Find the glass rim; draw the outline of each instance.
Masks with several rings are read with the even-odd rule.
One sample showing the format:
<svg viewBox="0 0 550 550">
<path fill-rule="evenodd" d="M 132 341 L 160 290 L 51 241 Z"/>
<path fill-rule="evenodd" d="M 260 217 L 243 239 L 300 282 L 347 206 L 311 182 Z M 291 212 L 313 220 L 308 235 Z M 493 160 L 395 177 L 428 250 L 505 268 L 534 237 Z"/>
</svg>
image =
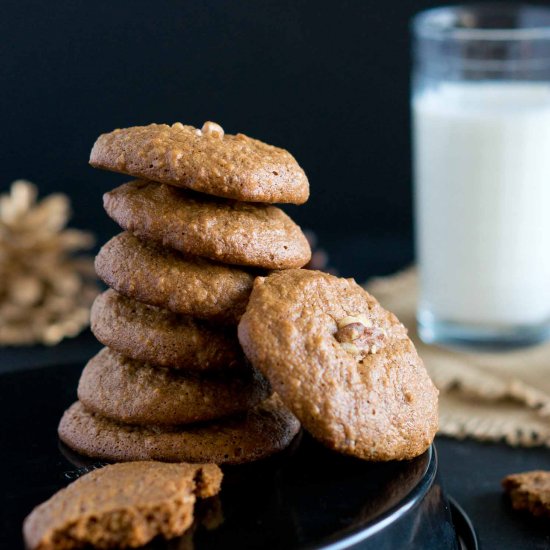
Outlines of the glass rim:
<svg viewBox="0 0 550 550">
<path fill-rule="evenodd" d="M 411 24 L 414 33 L 417 37 L 439 40 L 517 41 L 528 40 L 550 40 L 550 7 L 534 4 L 484 2 L 480 3 L 448 5 L 424 10 L 416 14 L 413 18 Z M 456 26 L 456 18 L 458 14 L 470 13 L 475 14 L 492 8 L 502 13 L 515 14 L 522 10 L 536 12 L 548 16 L 548 24 L 544 25 L 513 28 L 506 28 L 464 27 Z"/>
</svg>

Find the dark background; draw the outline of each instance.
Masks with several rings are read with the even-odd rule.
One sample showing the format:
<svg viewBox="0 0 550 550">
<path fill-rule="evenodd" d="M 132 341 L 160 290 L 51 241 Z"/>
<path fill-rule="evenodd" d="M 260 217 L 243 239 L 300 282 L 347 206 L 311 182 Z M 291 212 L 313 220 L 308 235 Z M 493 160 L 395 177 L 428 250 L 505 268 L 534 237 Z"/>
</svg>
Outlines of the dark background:
<svg viewBox="0 0 550 550">
<path fill-rule="evenodd" d="M 142 1 L 40 1 L 2 0 L 0 78 L 2 94 L 2 130 L 0 134 L 0 190 L 5 190 L 14 178 L 27 178 L 38 184 L 42 193 L 60 190 L 70 194 L 74 204 L 74 225 L 105 233 L 114 231 L 101 208 L 101 193 L 124 181 L 125 177 L 93 170 L 86 164 L 92 144 L 100 133 L 131 125 L 180 121 L 200 126 L 206 120 L 218 121 L 228 133 L 242 132 L 290 150 L 308 173 L 312 194 L 307 206 L 286 208 L 299 223 L 327 236 L 401 236 L 409 242 L 412 228 L 408 106 L 410 58 L 408 22 L 416 11 L 439 3 L 430 1 L 356 0 Z"/>
<path fill-rule="evenodd" d="M 199 126 L 206 120 L 218 121 L 228 133 L 242 132 L 290 150 L 304 167 L 311 182 L 311 199 L 304 207 L 285 207 L 299 223 L 331 238 L 401 237 L 410 249 L 412 227 L 409 119 L 410 19 L 415 12 L 442 3 L 422 0 L 148 0 L 55 0 L 2 0 L 0 23 L 0 83 L 3 97 L 0 138 L 0 192 L 15 178 L 27 178 L 38 184 L 42 192 L 67 191 L 74 202 L 74 225 L 98 231 L 101 237 L 115 231 L 101 209 L 101 193 L 125 181 L 123 176 L 92 170 L 87 164 L 90 149 L 97 135 L 121 126 L 180 121 Z"/>
<path fill-rule="evenodd" d="M 409 119 L 410 19 L 415 12 L 442 3 L 422 0 L 155 0 L 55 0 L 2 0 L 0 23 L 0 80 L 2 99 L 0 142 L 0 190 L 5 190 L 13 179 L 26 178 L 36 182 L 44 193 L 59 190 L 69 192 L 74 202 L 74 225 L 97 230 L 113 232 L 101 208 L 101 193 L 124 181 L 124 177 L 92 170 L 87 164 L 90 149 L 97 135 L 121 126 L 180 121 L 200 126 L 205 120 L 219 121 L 228 133 L 242 132 L 290 150 L 309 174 L 312 194 L 307 206 L 287 208 L 299 223 L 328 235 L 401 236 L 409 242 L 412 230 Z"/>
</svg>

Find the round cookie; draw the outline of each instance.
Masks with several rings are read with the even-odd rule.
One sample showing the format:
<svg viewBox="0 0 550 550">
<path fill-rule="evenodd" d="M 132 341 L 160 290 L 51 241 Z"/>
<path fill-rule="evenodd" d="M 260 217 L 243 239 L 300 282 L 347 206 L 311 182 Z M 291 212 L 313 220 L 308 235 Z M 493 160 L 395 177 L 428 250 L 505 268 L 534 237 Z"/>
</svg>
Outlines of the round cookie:
<svg viewBox="0 0 550 550">
<path fill-rule="evenodd" d="M 218 264 L 199 257 L 185 256 L 178 252 L 150 243 L 141 241 L 126 231 L 114 237 L 101 248 L 95 260 L 95 268 L 98 275 L 106 284 L 125 296 L 178 313 L 188 315 L 202 319 L 211 319 L 228 323 L 236 323 L 245 309 L 254 279 L 253 274 L 240 268 Z"/>
<path fill-rule="evenodd" d="M 169 462 L 211 462 L 221 464 L 240 464 L 262 459 L 282 450 L 289 445 L 300 429 L 300 422 L 293 416 L 275 395 L 246 413 L 214 422 L 181 428 L 153 428 L 130 426 L 113 422 L 93 413 L 87 412 L 80 402 L 76 402 L 64 413 L 58 428 L 59 437 L 69 447 L 82 454 L 104 460 L 115 461 L 154 460 Z"/>
<path fill-rule="evenodd" d="M 102 343 L 128 357 L 155 365 L 187 370 L 200 371 L 224 370 L 242 366 L 244 357 L 237 338 L 236 330 L 232 327 L 215 327 L 206 322 L 133 300 L 110 289 L 96 297 L 91 309 L 91 329 L 97 339 Z"/>
<path fill-rule="evenodd" d="M 233 135 L 226 134 L 218 124 L 206 122 L 200 130 L 180 123 L 170 125 L 156 124 L 118 129 L 100 136 L 93 146 L 90 157 L 90 164 L 95 167 L 186 188 L 216 196 L 251 202 L 303 204 L 309 197 L 309 184 L 305 173 L 288 151 L 264 143 L 241 134 Z"/>
<path fill-rule="evenodd" d="M 116 421 L 138 425 L 175 425 L 212 420 L 248 410 L 267 398 L 271 395 L 270 385 L 259 372 L 251 368 L 230 374 L 204 375 L 200 376 L 162 367 L 155 367 L 127 358 L 105 347 L 88 362 L 82 373 L 78 387 L 78 397 L 86 409 Z"/>
<path fill-rule="evenodd" d="M 239 339 L 248 358 L 270 381 L 274 389 L 312 435 L 330 448 L 368 460 L 399 460 L 412 458 L 424 452 L 433 440 L 438 424 L 437 391 L 404 328 L 393 314 L 383 309 L 377 301 L 351 279 L 342 279 L 320 272 L 304 270 L 288 270 L 257 279 L 247 309 L 239 325 Z"/>
<path fill-rule="evenodd" d="M 145 240 L 153 240 L 182 252 L 209 258 L 224 263 L 259 267 L 269 269 L 282 269 L 303 267 L 311 258 L 311 250 L 306 238 L 298 226 L 280 209 L 274 206 L 255 204 L 212 198 L 167 185 L 137 180 L 118 187 L 104 195 L 104 207 L 108 214 L 124 229 Z"/>
</svg>

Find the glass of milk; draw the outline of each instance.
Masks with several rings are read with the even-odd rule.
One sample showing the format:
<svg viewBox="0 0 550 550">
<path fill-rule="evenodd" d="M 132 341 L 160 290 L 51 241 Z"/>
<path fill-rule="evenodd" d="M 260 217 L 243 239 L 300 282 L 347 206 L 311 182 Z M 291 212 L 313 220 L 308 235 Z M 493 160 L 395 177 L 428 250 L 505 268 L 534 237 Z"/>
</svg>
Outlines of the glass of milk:
<svg viewBox="0 0 550 550">
<path fill-rule="evenodd" d="M 412 95 L 416 240 L 420 282 L 420 295 L 417 316 L 420 335 L 425 342 L 507 346 L 532 344 L 550 337 L 550 8 L 503 4 L 474 5 L 431 9 L 417 15 L 413 22 L 414 44 L 414 70 Z"/>
</svg>

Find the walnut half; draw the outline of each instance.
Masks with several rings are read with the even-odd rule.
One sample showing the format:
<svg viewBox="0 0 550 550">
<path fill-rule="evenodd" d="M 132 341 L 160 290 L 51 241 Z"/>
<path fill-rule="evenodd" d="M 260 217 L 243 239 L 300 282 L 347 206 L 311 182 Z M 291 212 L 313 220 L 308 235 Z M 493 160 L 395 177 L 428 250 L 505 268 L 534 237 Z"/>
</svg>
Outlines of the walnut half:
<svg viewBox="0 0 550 550">
<path fill-rule="evenodd" d="M 358 315 L 354 316 L 348 316 L 337 322 L 338 330 L 335 335 L 336 339 L 346 351 L 357 358 L 362 358 L 369 354 L 375 354 L 386 345 L 387 337 L 386 331 L 382 328 L 374 327 L 372 321 L 364 315 Z"/>
</svg>

